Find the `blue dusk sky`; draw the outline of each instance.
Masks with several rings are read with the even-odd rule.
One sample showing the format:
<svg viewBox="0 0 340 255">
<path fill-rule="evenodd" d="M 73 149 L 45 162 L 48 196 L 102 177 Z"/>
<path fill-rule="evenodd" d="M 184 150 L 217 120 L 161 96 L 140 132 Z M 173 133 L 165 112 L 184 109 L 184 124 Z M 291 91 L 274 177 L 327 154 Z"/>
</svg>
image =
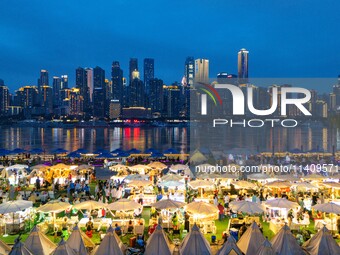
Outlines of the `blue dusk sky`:
<svg viewBox="0 0 340 255">
<path fill-rule="evenodd" d="M 242 48 L 249 49 L 249 77 L 321 77 L 336 78 L 340 71 L 340 28 L 339 1 L 289 0 L 282 1 L 268 0 L 237 0 L 231 1 L 203 0 L 173 1 L 135 0 L 112 0 L 108 1 L 96 0 L 44 0 L 2 0 L 0 6 L 0 77 L 12 91 L 23 85 L 36 85 L 40 69 L 47 69 L 50 74 L 50 84 L 54 75 L 69 74 L 71 88 L 74 84 L 75 69 L 79 66 L 86 67 L 99 66 L 106 70 L 106 75 L 109 79 L 112 60 L 119 60 L 127 78 L 129 57 L 139 58 L 139 68 L 142 69 L 143 58 L 149 57 L 155 59 L 155 76 L 164 80 L 167 84 L 181 80 L 184 70 L 184 63 L 186 56 L 210 59 L 210 76 L 215 77 L 218 72 L 237 73 L 237 52 Z M 327 87 L 319 90 L 330 91 Z"/>
</svg>

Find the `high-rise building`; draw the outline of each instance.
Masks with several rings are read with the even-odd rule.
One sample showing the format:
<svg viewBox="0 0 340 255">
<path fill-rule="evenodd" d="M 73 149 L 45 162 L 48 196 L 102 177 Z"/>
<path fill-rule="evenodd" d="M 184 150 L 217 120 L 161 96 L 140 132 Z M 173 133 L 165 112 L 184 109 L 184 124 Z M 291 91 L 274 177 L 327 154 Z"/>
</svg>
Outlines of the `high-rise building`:
<svg viewBox="0 0 340 255">
<path fill-rule="evenodd" d="M 41 89 L 40 96 L 40 100 L 41 106 L 43 109 L 43 114 L 45 114 L 47 115 L 52 113 L 53 111 L 53 94 L 52 87 L 48 86 L 42 86 Z"/>
<path fill-rule="evenodd" d="M 0 116 L 3 116 L 7 114 L 7 112 L 9 105 L 9 90 L 7 86 L 1 85 L 0 86 Z M 4 84 L 4 83 L 1 79 L 0 84 Z"/>
<path fill-rule="evenodd" d="M 242 48 L 238 53 L 238 74 L 239 82 L 240 84 L 249 82 L 248 81 L 248 57 L 249 51 L 245 50 L 247 49 Z"/>
<path fill-rule="evenodd" d="M 60 77 L 54 76 L 53 79 L 53 104 L 55 107 L 59 107 L 61 103 L 60 101 L 61 97 L 60 98 L 60 93 L 62 89 L 62 79 Z"/>
<path fill-rule="evenodd" d="M 41 91 L 41 87 L 44 86 L 49 86 L 49 75 L 47 70 L 42 69 L 40 72 L 40 78 L 38 80 L 38 89 L 39 93 Z"/>
<path fill-rule="evenodd" d="M 105 70 L 104 70 L 100 67 L 96 66 L 93 70 L 93 82 L 94 88 L 105 88 Z"/>
<path fill-rule="evenodd" d="M 145 103 L 145 95 L 144 84 L 140 79 L 136 78 L 134 79 L 133 79 L 131 83 L 130 83 L 128 96 L 129 104 L 130 107 L 144 107 Z"/>
<path fill-rule="evenodd" d="M 180 116 L 181 104 L 181 96 L 180 89 L 176 86 L 168 86 L 167 89 L 167 117 L 170 118 L 177 118 Z"/>
<path fill-rule="evenodd" d="M 95 87 L 97 88 L 94 88 L 93 99 L 93 116 L 97 118 L 104 118 L 105 116 L 105 102 L 106 104 L 105 96 L 105 92 L 104 88 L 99 87 Z"/>
<path fill-rule="evenodd" d="M 130 58 L 129 65 L 129 82 L 130 84 L 133 80 L 133 76 L 132 75 L 134 71 L 138 71 L 138 59 L 136 58 Z"/>
<path fill-rule="evenodd" d="M 120 117 L 121 111 L 121 105 L 119 101 L 120 100 L 116 100 L 114 99 L 110 101 L 109 108 L 109 118 L 112 119 L 116 119 Z"/>
<path fill-rule="evenodd" d="M 195 83 L 204 83 L 208 84 L 209 82 L 209 60 L 207 59 L 196 59 L 195 62 Z"/>
<path fill-rule="evenodd" d="M 160 113 L 161 115 L 163 108 L 163 82 L 161 79 L 153 78 L 155 79 L 150 79 L 150 92 L 149 97 L 148 95 L 151 111 L 153 113 Z"/>
<path fill-rule="evenodd" d="M 145 58 L 144 61 L 144 85 L 146 94 L 149 95 L 150 91 L 150 80 L 154 78 L 154 59 L 150 58 Z"/>
<path fill-rule="evenodd" d="M 68 75 L 62 75 L 61 78 L 61 89 L 67 89 L 68 87 Z"/>
<path fill-rule="evenodd" d="M 192 86 L 194 85 L 195 73 L 195 62 L 194 57 L 187 57 L 185 63 L 185 68 L 184 72 L 185 84 L 182 85 Z"/>
<path fill-rule="evenodd" d="M 35 86 L 25 86 L 20 88 L 16 91 L 15 102 L 16 106 L 19 106 L 23 108 L 24 115 L 26 118 L 30 118 L 34 108 L 40 106 L 39 98 L 38 95 L 39 95 L 38 88 Z"/>
<path fill-rule="evenodd" d="M 91 68 L 85 68 L 86 72 L 87 83 L 89 99 L 89 102 L 93 102 L 93 96 L 94 84 L 93 69 Z"/>
<path fill-rule="evenodd" d="M 113 61 L 112 66 L 111 76 L 112 86 L 112 99 L 119 100 L 120 103 L 122 104 L 124 92 L 123 83 L 123 71 L 120 67 L 120 65 L 118 61 Z"/>
<path fill-rule="evenodd" d="M 87 72 L 84 68 L 80 67 L 76 69 L 76 88 L 77 88 L 80 90 L 76 92 L 78 93 L 82 96 L 84 104 L 84 105 L 89 106 L 90 99 L 89 98 L 89 92 L 87 82 Z"/>
</svg>

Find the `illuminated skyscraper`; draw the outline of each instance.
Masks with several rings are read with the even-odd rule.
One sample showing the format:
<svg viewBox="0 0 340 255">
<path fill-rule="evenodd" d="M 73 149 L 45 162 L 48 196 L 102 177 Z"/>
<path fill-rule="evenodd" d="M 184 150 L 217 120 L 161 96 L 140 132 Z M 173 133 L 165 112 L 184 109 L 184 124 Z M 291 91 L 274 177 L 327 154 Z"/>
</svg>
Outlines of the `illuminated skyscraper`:
<svg viewBox="0 0 340 255">
<path fill-rule="evenodd" d="M 93 70 L 93 82 L 94 88 L 105 88 L 105 70 L 104 70 L 100 67 L 96 66 Z"/>
<path fill-rule="evenodd" d="M 153 113 L 157 112 L 161 114 L 163 109 L 163 85 L 164 85 L 162 80 L 160 79 L 155 78 L 150 80 L 150 93 L 148 99 L 149 97 L 149 103 L 152 113 Z"/>
<path fill-rule="evenodd" d="M 90 99 L 89 98 L 89 93 L 87 83 L 87 72 L 84 68 L 80 67 L 76 69 L 76 88 L 77 88 L 80 90 L 76 92 L 78 93 L 82 96 L 84 104 L 84 105 L 89 106 Z"/>
<path fill-rule="evenodd" d="M 187 57 L 185 63 L 184 78 L 185 76 L 185 84 L 182 85 L 192 86 L 191 87 L 194 85 L 195 71 L 195 62 L 194 57 Z"/>
<path fill-rule="evenodd" d="M 129 83 L 131 83 L 133 79 L 133 73 L 134 71 L 138 71 L 138 59 L 136 58 L 130 58 L 129 65 Z"/>
<path fill-rule="evenodd" d="M 49 86 L 42 86 L 41 89 L 40 96 L 40 100 L 41 106 L 43 109 L 43 113 L 49 115 L 47 114 L 51 114 L 53 111 L 53 97 L 52 88 Z"/>
<path fill-rule="evenodd" d="M 195 62 L 195 82 L 198 83 L 209 83 L 209 60 L 207 59 L 196 59 Z"/>
<path fill-rule="evenodd" d="M 68 87 L 68 75 L 62 75 L 61 78 L 61 89 L 67 89 Z"/>
<path fill-rule="evenodd" d="M 49 78 L 48 71 L 43 69 L 40 72 L 40 78 L 38 80 L 38 88 L 39 92 L 41 91 L 41 87 L 44 86 L 48 86 L 49 84 Z"/>
<path fill-rule="evenodd" d="M 59 107 L 61 103 L 60 100 L 61 98 L 60 93 L 62 89 L 62 85 L 61 78 L 56 76 L 54 76 L 53 79 L 53 105 L 57 107 Z"/>
<path fill-rule="evenodd" d="M 249 51 L 245 50 L 247 49 L 242 48 L 238 53 L 238 74 L 239 82 L 240 84 L 249 82 L 248 81 L 248 57 Z"/>
<path fill-rule="evenodd" d="M 119 101 L 122 105 L 124 92 L 123 83 L 123 71 L 120 67 L 120 63 L 117 61 L 113 61 L 112 66 L 111 76 L 112 84 L 112 99 L 119 100 Z"/>
<path fill-rule="evenodd" d="M 1 85 L 0 86 L 0 116 L 6 115 L 8 107 L 9 107 L 9 90 L 7 86 Z M 0 84 L 4 84 L 2 83 L 0 82 Z"/>
<path fill-rule="evenodd" d="M 148 96 L 150 92 L 150 80 L 154 78 L 154 59 L 149 58 L 145 58 L 147 59 L 144 59 L 144 81 L 145 91 Z"/>
<path fill-rule="evenodd" d="M 87 86 L 88 88 L 89 102 L 93 102 L 93 92 L 94 88 L 93 77 L 93 69 L 91 68 L 85 68 L 86 72 Z"/>
</svg>

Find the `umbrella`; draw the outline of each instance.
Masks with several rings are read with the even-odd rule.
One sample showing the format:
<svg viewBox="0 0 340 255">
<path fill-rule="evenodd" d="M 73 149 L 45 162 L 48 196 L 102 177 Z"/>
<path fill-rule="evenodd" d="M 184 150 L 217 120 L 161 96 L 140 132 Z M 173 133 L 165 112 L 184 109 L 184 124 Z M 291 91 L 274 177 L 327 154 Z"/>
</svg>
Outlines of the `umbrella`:
<svg viewBox="0 0 340 255">
<path fill-rule="evenodd" d="M 170 148 L 166 150 L 162 153 L 167 154 L 179 154 L 181 153 L 177 150 L 173 148 Z"/>
<path fill-rule="evenodd" d="M 135 148 L 133 148 L 127 151 L 127 152 L 131 154 L 137 154 L 141 153 L 141 151 Z"/>
<path fill-rule="evenodd" d="M 254 173 L 256 174 L 251 174 L 247 176 L 247 179 L 250 180 L 260 180 L 269 179 L 270 177 L 269 175 L 262 173 Z"/>
<path fill-rule="evenodd" d="M 30 153 L 33 154 L 40 154 L 44 152 L 44 150 L 40 148 L 35 148 L 31 150 Z"/>
<path fill-rule="evenodd" d="M 159 185 L 163 187 L 176 187 L 186 185 L 182 182 L 176 181 L 163 181 L 165 182 L 161 182 Z"/>
<path fill-rule="evenodd" d="M 150 157 L 151 158 L 163 158 L 166 156 L 164 154 L 157 152 L 153 153 L 152 153 Z"/>
<path fill-rule="evenodd" d="M 175 201 L 170 199 L 164 199 L 152 204 L 151 205 L 151 206 L 161 210 L 164 209 L 175 209 L 180 208 L 186 205 L 185 204 L 184 202 Z"/>
<path fill-rule="evenodd" d="M 179 175 L 169 174 L 164 176 L 163 175 L 162 180 L 163 182 L 170 181 L 178 181 L 183 180 L 184 177 Z"/>
<path fill-rule="evenodd" d="M 139 165 L 131 166 L 128 168 L 132 171 L 138 172 L 143 171 L 145 172 L 145 170 L 149 170 L 151 169 L 150 167 L 146 165 L 138 164 Z"/>
<path fill-rule="evenodd" d="M 267 200 L 265 203 L 266 206 L 274 208 L 283 208 L 290 209 L 299 207 L 299 205 L 295 202 L 290 201 L 284 198 L 275 198 L 277 199 Z"/>
<path fill-rule="evenodd" d="M 123 179 L 125 180 L 123 181 L 141 180 L 145 180 L 149 178 L 149 176 L 148 175 L 144 175 L 136 174 L 134 175 L 129 175 Z"/>
<path fill-rule="evenodd" d="M 124 152 L 124 150 L 120 149 L 119 147 L 118 149 L 112 150 L 111 153 L 116 154 L 118 154 Z"/>
<path fill-rule="evenodd" d="M 158 162 L 153 162 L 149 164 L 148 163 L 148 167 L 159 169 L 162 169 L 160 170 L 167 168 L 167 167 L 164 163 Z"/>
<path fill-rule="evenodd" d="M 33 207 L 33 202 L 29 201 L 21 200 L 16 200 L 14 201 L 10 201 L 0 204 L 0 214 L 3 214 L 12 213 L 13 219 L 13 226 L 14 224 L 14 213 L 20 211 L 24 210 L 28 208 Z M 7 236 L 6 229 L 6 223 L 5 225 L 5 235 L 3 236 Z"/>
<path fill-rule="evenodd" d="M 288 181 L 292 182 L 296 181 L 300 181 L 300 177 L 296 177 L 292 175 L 288 175 L 290 174 L 286 175 L 276 175 L 275 178 L 277 178 L 279 180 L 284 181 Z"/>
<path fill-rule="evenodd" d="M 56 149 L 52 151 L 50 151 L 54 154 L 61 154 L 66 153 L 69 151 L 61 148 L 58 148 Z"/>
<path fill-rule="evenodd" d="M 1 156 L 2 155 L 7 155 L 11 153 L 11 151 L 6 149 L 2 149 L 4 148 L 0 149 Z"/>
<path fill-rule="evenodd" d="M 333 202 L 329 202 L 327 203 L 314 205 L 313 207 L 314 209 L 322 212 L 329 213 L 340 214 L 340 205 L 337 204 Z"/>
<path fill-rule="evenodd" d="M 82 154 L 87 154 L 88 152 L 89 151 L 83 148 L 78 148 L 75 152 Z"/>
<path fill-rule="evenodd" d="M 153 148 L 148 148 L 150 149 L 145 150 L 145 154 L 148 154 L 159 153 L 159 151 Z"/>
<path fill-rule="evenodd" d="M 110 153 L 108 152 L 104 153 L 106 152 L 102 153 L 99 155 L 95 157 L 97 158 L 114 158 L 114 156 Z"/>
<path fill-rule="evenodd" d="M 130 153 L 126 152 L 119 152 L 117 155 L 117 157 L 123 158 L 124 157 L 129 157 L 130 155 Z"/>
<path fill-rule="evenodd" d="M 248 214 L 252 214 L 263 213 L 264 209 L 258 204 L 257 203 L 243 200 L 241 201 L 233 201 L 230 203 L 230 207 L 231 207 L 233 211 L 238 212 L 246 213 Z"/>
<path fill-rule="evenodd" d="M 132 200 L 126 199 L 121 199 L 108 205 L 107 207 L 109 210 L 120 211 L 128 211 L 137 209 L 142 207 L 142 205 Z"/>
<path fill-rule="evenodd" d="M 80 153 L 79 153 L 75 151 L 70 153 L 67 155 L 67 157 L 72 158 L 81 158 L 81 157 Z"/>
<path fill-rule="evenodd" d="M 90 211 L 102 208 L 106 208 L 107 204 L 100 202 L 92 200 L 88 200 L 75 205 L 73 205 L 73 208 L 80 210 L 85 209 Z"/>
<path fill-rule="evenodd" d="M 152 182 L 148 180 L 134 180 L 130 182 L 129 181 L 128 186 L 141 187 L 149 185 L 152 185 Z"/>
<path fill-rule="evenodd" d="M 206 203 L 201 201 L 197 202 L 195 201 L 190 203 L 185 206 L 186 211 L 187 211 L 197 216 L 203 216 L 203 217 L 208 215 L 217 214 L 218 210 L 218 208 L 212 204 Z"/>
<path fill-rule="evenodd" d="M 111 170 L 120 172 L 121 171 L 127 170 L 129 168 L 125 165 L 121 164 L 116 164 L 118 165 L 114 165 L 110 167 Z"/>
<path fill-rule="evenodd" d="M 26 151 L 26 150 L 19 148 L 15 148 L 17 149 L 12 150 L 11 154 L 19 154 L 27 152 Z"/>
<path fill-rule="evenodd" d="M 233 181 L 230 183 L 239 188 L 251 189 L 255 189 L 256 187 L 257 186 L 253 183 L 246 181 Z"/>
<path fill-rule="evenodd" d="M 310 174 L 312 175 L 307 175 L 303 177 L 301 177 L 305 180 L 322 180 L 327 178 L 327 177 L 317 174 Z"/>
<path fill-rule="evenodd" d="M 83 169 L 87 170 L 91 170 L 93 167 L 94 166 L 83 164 L 79 166 L 75 169 L 78 170 L 85 170 Z"/>
<path fill-rule="evenodd" d="M 94 151 L 93 154 L 100 154 L 105 153 L 109 153 L 109 151 L 104 149 L 98 149 Z"/>
<path fill-rule="evenodd" d="M 201 188 L 206 188 L 211 187 L 215 184 L 209 181 L 203 180 L 196 180 L 194 181 L 190 181 L 188 185 L 194 189 Z"/>
<path fill-rule="evenodd" d="M 179 171 L 180 170 L 184 170 L 190 167 L 187 165 L 181 164 L 177 164 L 175 165 L 171 165 L 169 169 L 175 172 Z"/>
<path fill-rule="evenodd" d="M 264 185 L 264 186 L 272 188 L 284 188 L 291 187 L 292 185 L 291 183 L 284 181 L 273 181 L 275 182 L 270 182 Z"/>
</svg>

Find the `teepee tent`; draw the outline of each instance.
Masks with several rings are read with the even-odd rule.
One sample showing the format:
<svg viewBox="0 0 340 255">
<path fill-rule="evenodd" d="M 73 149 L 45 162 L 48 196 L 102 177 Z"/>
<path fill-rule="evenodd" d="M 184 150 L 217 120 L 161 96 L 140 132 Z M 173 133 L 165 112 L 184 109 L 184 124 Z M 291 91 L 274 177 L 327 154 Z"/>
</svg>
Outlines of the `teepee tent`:
<svg viewBox="0 0 340 255">
<path fill-rule="evenodd" d="M 237 244 L 241 251 L 246 255 L 250 255 L 254 254 L 254 251 L 258 250 L 261 245 L 265 240 L 265 239 L 258 226 L 254 221 L 251 225 L 241 237 Z"/>
<path fill-rule="evenodd" d="M 6 244 L 6 243 L 1 240 L 0 241 L 0 255 L 4 255 L 9 253 L 11 251 L 11 247 Z"/>
<path fill-rule="evenodd" d="M 68 237 L 67 244 L 79 255 L 87 255 L 88 253 L 86 247 L 94 248 L 96 246 L 95 245 L 90 238 L 86 236 L 86 234 L 81 231 L 80 230 L 78 226 L 76 225 L 73 229 L 72 233 L 69 238 Z"/>
<path fill-rule="evenodd" d="M 304 243 L 302 247 L 311 255 L 325 255 L 340 254 L 340 248 L 333 238 L 331 232 L 324 226 L 321 230 L 310 239 Z"/>
<path fill-rule="evenodd" d="M 63 238 L 62 239 L 59 243 L 58 246 L 51 255 L 77 255 L 77 253 L 67 244 Z"/>
<path fill-rule="evenodd" d="M 8 254 L 11 255 L 33 255 L 33 254 L 20 240 L 20 235 L 15 241 L 15 243 L 11 250 Z"/>
<path fill-rule="evenodd" d="M 160 254 L 165 255 L 171 255 L 172 253 L 170 249 L 170 245 L 166 235 L 165 234 L 161 226 L 159 225 L 158 225 L 155 230 L 150 237 L 147 242 L 145 251 L 144 255 L 156 255 Z"/>
<path fill-rule="evenodd" d="M 302 249 L 297 242 L 295 238 L 292 234 L 289 227 L 288 227 L 286 223 L 280 230 L 273 238 L 271 242 L 272 242 L 272 246 L 276 254 L 283 255 L 305 255 L 304 251 Z"/>
<path fill-rule="evenodd" d="M 37 226 L 35 226 L 32 230 L 30 234 L 27 238 L 25 242 L 25 246 L 35 255 L 48 255 L 55 250 L 57 246 L 44 234 L 40 232 Z"/>
<path fill-rule="evenodd" d="M 230 236 L 229 236 L 227 241 L 216 254 L 217 255 L 243 255 L 242 251 L 240 249 L 237 245 L 235 240 L 234 237 Z"/>
<path fill-rule="evenodd" d="M 181 246 L 180 250 L 180 254 L 183 255 L 198 255 L 196 254 L 205 255 L 210 255 L 211 253 L 211 249 L 209 243 L 200 231 L 197 225 L 195 224 L 192 229 L 189 233 L 184 239 Z"/>
<path fill-rule="evenodd" d="M 267 238 L 266 238 L 262 245 L 259 248 L 256 253 L 253 254 L 260 255 L 276 255 L 272 247 L 272 245 Z"/>
<path fill-rule="evenodd" d="M 98 247 L 96 247 L 95 251 L 91 254 L 98 255 L 124 255 L 124 246 L 122 242 L 114 231 L 108 231 L 107 233 Z"/>
<path fill-rule="evenodd" d="M 191 156 L 189 160 L 190 163 L 195 164 L 199 164 L 205 162 L 209 161 L 208 160 L 200 151 L 196 150 L 195 150 L 193 154 Z"/>
</svg>

